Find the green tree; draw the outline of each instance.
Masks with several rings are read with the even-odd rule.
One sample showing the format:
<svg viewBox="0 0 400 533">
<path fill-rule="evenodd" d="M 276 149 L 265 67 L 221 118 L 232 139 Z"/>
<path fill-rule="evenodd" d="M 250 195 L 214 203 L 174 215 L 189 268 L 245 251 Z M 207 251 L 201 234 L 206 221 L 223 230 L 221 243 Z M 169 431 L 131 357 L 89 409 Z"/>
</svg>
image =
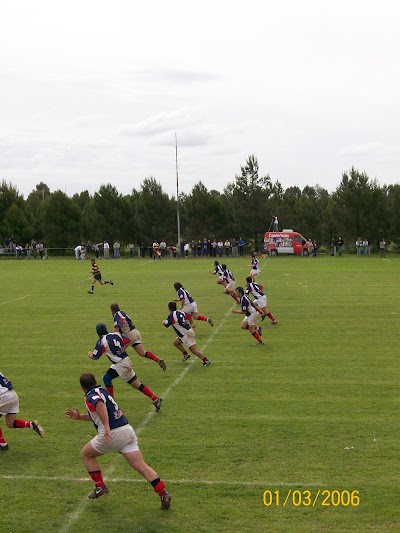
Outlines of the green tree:
<svg viewBox="0 0 400 533">
<path fill-rule="evenodd" d="M 231 234 L 245 236 L 254 240 L 254 243 L 262 244 L 263 240 L 263 236 L 268 227 L 271 218 L 269 201 L 272 191 L 272 183 L 269 175 L 262 177 L 259 176 L 259 167 L 257 159 L 254 155 L 250 155 L 246 161 L 245 165 L 241 167 L 241 174 L 235 176 L 235 181 L 227 186 L 224 191 L 224 195 L 226 200 L 227 215 L 230 221 Z"/>
<path fill-rule="evenodd" d="M 66 194 L 58 190 L 45 198 L 41 210 L 43 237 L 47 247 L 60 248 L 70 247 L 76 245 L 79 241 L 80 212 L 77 206 Z"/>
<path fill-rule="evenodd" d="M 16 203 L 13 203 L 8 210 L 6 214 L 5 219 L 2 224 L 4 235 L 8 237 L 14 236 L 17 244 L 21 244 L 23 247 L 26 242 L 30 242 L 32 235 L 32 229 L 26 216 L 25 215 L 23 207 L 18 206 Z"/>
<path fill-rule="evenodd" d="M 200 180 L 192 189 L 191 194 L 184 199 L 184 214 L 182 221 L 183 236 L 188 240 L 197 240 L 205 237 L 211 239 L 215 237 L 217 238 L 221 235 L 227 235 L 226 222 L 226 216 L 220 192 L 214 190 L 209 191 Z"/>
</svg>

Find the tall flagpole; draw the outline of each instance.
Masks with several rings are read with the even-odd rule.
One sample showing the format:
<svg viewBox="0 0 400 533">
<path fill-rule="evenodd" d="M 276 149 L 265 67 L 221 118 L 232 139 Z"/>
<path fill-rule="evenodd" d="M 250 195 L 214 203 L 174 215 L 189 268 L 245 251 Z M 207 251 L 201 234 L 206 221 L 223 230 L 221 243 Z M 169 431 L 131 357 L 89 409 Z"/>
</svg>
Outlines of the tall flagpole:
<svg viewBox="0 0 400 533">
<path fill-rule="evenodd" d="M 178 165 L 178 157 L 177 140 L 177 136 L 175 131 L 176 151 L 176 185 L 177 205 L 177 222 L 178 242 L 177 246 L 179 250 L 180 248 L 181 237 L 180 230 L 180 221 L 179 200 L 179 186 Z"/>
</svg>

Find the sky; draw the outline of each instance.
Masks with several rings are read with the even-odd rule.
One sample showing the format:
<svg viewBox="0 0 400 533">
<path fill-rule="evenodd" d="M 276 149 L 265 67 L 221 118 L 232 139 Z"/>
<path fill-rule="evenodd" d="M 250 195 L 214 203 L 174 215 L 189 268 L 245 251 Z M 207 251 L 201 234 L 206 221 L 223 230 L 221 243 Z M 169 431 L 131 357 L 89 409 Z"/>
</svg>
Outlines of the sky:
<svg viewBox="0 0 400 533">
<path fill-rule="evenodd" d="M 171 197 L 176 193 L 175 134 L 177 139 L 179 190 L 188 194 L 199 180 L 208 188 L 222 191 L 239 173 L 250 153 L 256 155 L 261 175 L 280 182 L 283 188 L 319 185 L 332 193 L 340 184 L 342 173 L 354 167 L 382 184 L 400 183 L 400 34 L 398 27 L 400 4 L 395 0 L 207 0 L 200 2 L 177 0 L 145 2 L 134 0 L 0 0 L 0 179 L 12 183 L 26 197 L 41 180 L 53 191 L 59 189 L 70 195 L 87 189 L 92 194 L 104 183 L 111 183 L 124 195 L 138 189 L 145 178 L 154 177 Z"/>
</svg>

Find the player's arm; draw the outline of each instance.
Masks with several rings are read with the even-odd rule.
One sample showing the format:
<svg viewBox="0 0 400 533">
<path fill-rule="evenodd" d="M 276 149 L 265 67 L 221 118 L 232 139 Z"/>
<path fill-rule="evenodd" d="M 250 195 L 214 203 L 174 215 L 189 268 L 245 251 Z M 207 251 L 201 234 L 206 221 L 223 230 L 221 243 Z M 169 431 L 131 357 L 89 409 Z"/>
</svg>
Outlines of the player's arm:
<svg viewBox="0 0 400 533">
<path fill-rule="evenodd" d="M 68 408 L 65 413 L 67 417 L 73 420 L 74 420 L 90 421 L 91 419 L 88 413 L 82 414 L 81 415 L 78 409 L 72 409 Z"/>
<path fill-rule="evenodd" d="M 105 403 L 102 402 L 104 401 L 98 400 L 95 407 L 96 408 L 96 412 L 98 415 L 103 425 L 105 430 L 104 437 L 107 444 L 111 443 L 111 435 L 107 410 Z"/>
<path fill-rule="evenodd" d="M 102 356 L 103 352 L 103 347 L 102 347 L 100 339 L 99 339 L 96 344 L 94 351 L 90 352 L 90 350 L 87 355 L 91 359 L 97 360 L 98 359 Z"/>
<path fill-rule="evenodd" d="M 232 312 L 234 314 L 246 314 L 246 312 L 242 310 L 233 309 Z"/>
</svg>

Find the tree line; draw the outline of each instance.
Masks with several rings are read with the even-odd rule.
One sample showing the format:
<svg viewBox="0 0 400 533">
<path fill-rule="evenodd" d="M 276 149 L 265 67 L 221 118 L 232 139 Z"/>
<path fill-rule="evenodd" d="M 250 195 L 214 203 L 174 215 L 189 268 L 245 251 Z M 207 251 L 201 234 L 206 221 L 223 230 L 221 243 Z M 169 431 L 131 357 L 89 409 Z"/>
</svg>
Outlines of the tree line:
<svg viewBox="0 0 400 533">
<path fill-rule="evenodd" d="M 284 190 L 278 180 L 273 182 L 269 175 L 260 176 L 256 155 L 250 155 L 236 176 L 221 192 L 207 189 L 200 180 L 188 194 L 182 193 L 179 197 L 181 237 L 187 241 L 209 238 L 242 238 L 256 246 L 262 245 L 264 233 L 271 227 L 271 218 L 277 214 L 280 228 L 293 228 L 307 238 L 316 239 L 319 244 L 328 245 L 333 237 L 342 237 L 346 244 L 353 244 L 358 237 L 365 238 L 374 245 L 383 237 L 389 243 L 400 243 L 400 184 L 382 186 L 355 168 L 343 173 L 340 184 L 332 194 L 320 186 L 290 187 Z M 85 190 L 70 197 L 60 190 L 51 192 L 46 184 L 41 181 L 25 200 L 14 185 L 3 180 L 0 186 L 0 239 L 15 236 L 15 241 L 23 245 L 33 239 L 44 242 L 47 247 L 62 248 L 72 247 L 82 241 L 98 242 L 119 240 L 123 243 L 133 242 L 139 245 L 161 239 L 170 244 L 177 244 L 177 198 L 166 194 L 153 176 L 143 179 L 139 191 L 133 188 L 130 194 L 122 195 L 112 184 L 104 184 L 92 195 Z"/>
</svg>

